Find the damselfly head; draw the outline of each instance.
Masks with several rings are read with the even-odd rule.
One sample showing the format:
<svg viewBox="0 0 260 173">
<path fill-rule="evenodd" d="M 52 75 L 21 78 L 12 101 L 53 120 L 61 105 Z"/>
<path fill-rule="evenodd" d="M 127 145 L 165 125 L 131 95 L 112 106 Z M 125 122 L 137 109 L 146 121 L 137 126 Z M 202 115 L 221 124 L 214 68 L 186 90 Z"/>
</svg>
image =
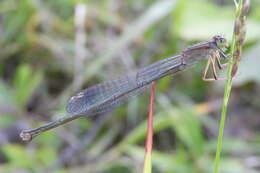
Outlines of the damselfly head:
<svg viewBox="0 0 260 173">
<path fill-rule="evenodd" d="M 213 39 L 215 42 L 217 47 L 221 49 L 222 48 L 226 48 L 227 46 L 227 41 L 226 40 L 223 36 L 217 35 L 213 37 Z"/>
</svg>

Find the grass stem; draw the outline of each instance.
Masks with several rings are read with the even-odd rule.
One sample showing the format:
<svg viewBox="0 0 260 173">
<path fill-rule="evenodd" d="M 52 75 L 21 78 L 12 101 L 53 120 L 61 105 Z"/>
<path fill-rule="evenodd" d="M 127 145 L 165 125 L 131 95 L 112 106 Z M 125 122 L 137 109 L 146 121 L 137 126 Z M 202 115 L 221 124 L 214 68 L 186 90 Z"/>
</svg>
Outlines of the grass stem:
<svg viewBox="0 0 260 173">
<path fill-rule="evenodd" d="M 229 63 L 227 75 L 227 80 L 225 86 L 223 102 L 221 114 L 221 118 L 220 123 L 218 140 L 216 154 L 214 164 L 214 173 L 218 173 L 220 157 L 222 149 L 223 137 L 225 125 L 225 119 L 226 119 L 228 103 L 232 86 L 232 79 L 235 75 L 237 71 L 241 55 L 242 46 L 245 39 L 245 16 L 248 11 L 249 5 L 250 4 L 249 0 L 241 0 L 238 2 L 235 0 L 234 1 L 236 8 L 236 14 L 234 28 L 233 37 L 232 35 L 231 52 L 232 58 L 230 58 Z"/>
<path fill-rule="evenodd" d="M 153 120 L 154 102 L 155 84 L 155 82 L 152 82 L 150 92 L 151 93 L 150 98 L 149 112 L 148 117 L 148 123 L 146 143 L 145 147 L 145 151 L 144 166 L 143 173 L 151 173 L 152 171 L 152 161 L 151 156 L 152 152 L 153 138 Z"/>
</svg>

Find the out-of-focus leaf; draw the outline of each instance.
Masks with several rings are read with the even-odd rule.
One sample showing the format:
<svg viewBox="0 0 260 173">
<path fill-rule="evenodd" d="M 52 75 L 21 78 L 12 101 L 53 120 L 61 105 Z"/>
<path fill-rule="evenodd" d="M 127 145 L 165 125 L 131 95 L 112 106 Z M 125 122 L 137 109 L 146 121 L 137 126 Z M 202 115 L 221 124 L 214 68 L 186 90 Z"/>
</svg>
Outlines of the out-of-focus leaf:
<svg viewBox="0 0 260 173">
<path fill-rule="evenodd" d="M 178 136 L 187 147 L 189 147 L 190 151 L 195 155 L 199 156 L 199 155 L 203 154 L 204 148 L 204 140 L 202 135 L 202 131 L 199 120 L 192 114 L 192 110 L 188 111 L 190 110 L 186 108 L 179 109 L 175 106 L 174 111 L 170 108 L 172 107 L 169 103 L 168 101 L 163 105 L 167 104 L 166 109 L 162 112 L 164 113 L 160 113 L 160 116 L 155 116 L 153 125 L 154 131 L 155 133 L 167 127 L 173 127 L 176 132 Z M 125 146 L 123 145 L 131 144 L 137 142 L 145 136 L 147 123 L 145 121 L 141 124 L 126 137 L 120 144 L 120 146 Z"/>
<path fill-rule="evenodd" d="M 129 166 L 130 165 L 115 162 L 115 163 L 107 165 L 108 169 L 107 167 L 104 171 L 101 172 L 108 173 L 129 173 L 133 172 Z"/>
<path fill-rule="evenodd" d="M 23 64 L 18 67 L 14 80 L 14 85 L 16 100 L 17 105 L 22 106 L 23 106 L 33 93 L 40 83 L 42 81 L 43 75 L 41 71 L 33 71 L 29 65 Z"/>
<path fill-rule="evenodd" d="M 39 144 L 51 146 L 54 148 L 58 148 L 60 146 L 61 142 L 60 138 L 57 135 L 54 131 L 49 131 L 44 133 L 43 133 L 36 138 L 35 137 L 35 142 L 39 143 Z"/>
<path fill-rule="evenodd" d="M 45 0 L 44 2 L 46 6 L 50 8 L 54 11 L 55 11 L 56 15 L 58 15 L 63 18 L 66 19 L 71 18 L 69 17 L 73 16 L 73 8 L 75 4 L 75 2 L 76 2 L 78 1 L 64 0 L 54 0 L 56 1 L 49 0 Z"/>
<path fill-rule="evenodd" d="M 57 159 L 57 154 L 55 150 L 55 148 L 50 145 L 48 146 L 46 146 L 41 148 L 37 150 L 37 159 L 38 157 L 37 161 L 39 159 L 43 165 L 41 166 L 48 167 L 46 166 L 51 166 Z"/>
<path fill-rule="evenodd" d="M 230 7 L 221 7 L 216 5 L 209 1 L 203 0 L 187 0 L 182 2 L 182 5 L 180 6 L 181 10 L 177 17 L 177 23 L 173 22 L 173 30 L 177 30 L 182 38 L 189 40 L 196 40 L 207 39 L 217 34 L 225 35 L 227 36 L 231 36 L 233 31 L 233 24 L 234 10 Z M 249 18 L 247 21 L 248 34 L 247 35 L 247 40 L 254 40 L 260 36 L 260 22 Z"/>
<path fill-rule="evenodd" d="M 89 149 L 89 154 L 90 156 L 94 156 L 95 157 L 97 155 L 102 154 L 100 155 L 104 154 L 104 150 L 105 152 L 108 147 L 112 142 L 112 141 L 116 139 L 116 137 L 120 131 L 118 127 L 116 126 L 114 126 L 114 127 L 108 130 L 107 129 L 107 133 L 98 139 L 97 142 L 93 142 L 93 144 Z"/>
<path fill-rule="evenodd" d="M 260 145 L 258 141 L 255 143 L 251 141 L 250 142 L 245 140 L 244 141 L 236 139 L 237 138 L 225 138 L 225 140 L 223 142 L 223 150 L 222 152 L 229 155 L 233 153 L 238 153 L 244 151 L 250 151 L 256 153 L 260 153 L 260 149 L 259 147 Z M 211 141 L 209 141 L 206 146 L 206 148 L 207 152 L 212 153 L 210 152 L 215 152 L 217 143 L 217 141 L 215 140 Z"/>
<path fill-rule="evenodd" d="M 239 159 L 235 157 L 222 157 L 221 161 L 220 162 L 220 168 L 219 172 L 222 173 L 258 173 L 253 171 L 252 170 L 251 168 L 246 168 L 245 164 L 242 164 L 240 159 Z M 201 160 L 200 161 L 200 165 L 201 169 L 203 169 L 205 173 L 212 172 L 213 168 L 213 158 L 205 157 Z"/>
<path fill-rule="evenodd" d="M 241 59 L 242 59 L 240 67 L 237 75 L 234 79 L 234 85 L 240 85 L 245 83 L 249 81 L 254 81 L 260 84 L 260 67 L 259 62 L 260 48 L 260 44 L 258 44 L 256 45 L 243 55 Z"/>
<path fill-rule="evenodd" d="M 16 120 L 14 116 L 1 116 L 0 114 L 0 128 L 4 128 L 10 126 L 8 125 L 14 124 Z"/>
<path fill-rule="evenodd" d="M 4 82 L 0 80 L 0 105 L 4 105 L 13 104 L 15 99 L 14 98 L 13 92 L 7 85 L 6 86 Z"/>
<path fill-rule="evenodd" d="M 192 172 L 192 167 L 187 165 L 189 165 L 187 158 L 186 160 L 187 157 L 183 157 L 182 153 L 175 153 L 177 152 L 169 153 L 165 153 L 154 150 L 153 149 L 152 156 L 152 161 L 155 168 L 159 168 L 162 172 L 174 172 L 183 173 Z M 137 160 L 142 160 L 144 155 L 144 148 L 136 147 L 137 146 L 132 146 L 128 145 L 127 148 L 126 153 L 130 155 L 131 157 L 136 159 Z"/>
<path fill-rule="evenodd" d="M 172 27 L 171 33 L 174 37 L 174 35 L 180 36 L 181 32 L 182 34 L 181 28 L 182 30 L 183 21 L 182 23 L 183 17 L 183 11 L 185 8 L 187 1 L 177 1 L 176 7 L 175 10 L 173 10 L 172 14 L 174 19 Z"/>
<path fill-rule="evenodd" d="M 202 133 L 201 125 L 199 119 L 194 115 L 196 114 L 195 109 L 190 106 L 190 105 L 183 107 L 173 107 L 170 102 L 166 96 L 161 95 L 158 99 L 160 100 L 160 103 L 165 112 L 165 114 L 169 115 L 171 118 L 171 126 L 181 141 L 189 150 L 193 155 L 194 157 L 198 157 L 198 158 L 204 154 L 204 139 Z"/>
<path fill-rule="evenodd" d="M 117 54 L 119 50 L 123 50 L 126 47 L 134 40 L 144 33 L 146 31 L 154 24 L 170 13 L 174 7 L 176 2 L 175 0 L 160 0 L 162 1 L 157 1 L 140 16 L 137 20 L 131 23 L 123 33 L 118 40 L 114 41 L 114 43 L 108 50 L 103 53 L 103 56 L 100 57 L 95 59 L 95 61 L 89 65 L 85 72 L 85 78 L 89 78 L 91 77 L 98 72 L 105 63 Z"/>
<path fill-rule="evenodd" d="M 258 1 L 256 5 L 254 7 L 252 12 L 251 13 L 253 18 L 259 21 L 260 19 L 260 1 Z"/>
<path fill-rule="evenodd" d="M 129 134 L 124 138 L 120 144 L 121 148 L 122 147 L 125 145 L 127 145 L 135 143 L 139 141 L 140 140 L 145 138 L 146 131 L 147 129 L 147 121 L 144 121 L 138 126 Z M 165 128 L 170 127 L 172 120 L 172 118 L 167 115 L 160 114 L 155 116 L 153 122 L 154 133 L 155 133 Z"/>
<path fill-rule="evenodd" d="M 10 1 L 1 1 L 0 4 L 0 11 L 1 15 L 3 13 L 9 12 L 7 11 L 14 10 L 16 7 L 17 9 L 15 2 L 12 0 L 8 0 Z"/>
<path fill-rule="evenodd" d="M 10 163 L 11 163 L 13 167 L 29 168 L 34 165 L 32 164 L 34 159 L 30 156 L 22 146 L 18 145 L 15 145 L 10 144 L 3 146 L 1 150 L 7 158 Z"/>
<path fill-rule="evenodd" d="M 193 155 L 199 158 L 200 156 L 204 154 L 204 140 L 202 134 L 202 130 L 198 118 L 194 116 L 194 114 L 186 108 L 184 109 L 180 109 L 176 114 L 175 110 L 174 112 L 170 111 L 169 113 L 173 116 L 172 124 L 172 128 L 174 129 L 178 136 L 181 140 L 189 149 Z"/>
<path fill-rule="evenodd" d="M 4 16 L 4 27 L 5 25 L 4 32 L 4 40 L 7 41 L 18 40 L 18 41 L 26 39 L 24 32 L 26 25 L 28 22 L 33 13 L 34 9 L 32 5 L 31 0 L 25 0 L 21 1 L 16 1 L 17 4 L 17 8 L 16 9 L 11 11 Z"/>
<path fill-rule="evenodd" d="M 53 173 L 67 173 L 68 172 L 67 169 L 63 168 L 65 169 L 61 169 L 53 171 Z"/>
</svg>

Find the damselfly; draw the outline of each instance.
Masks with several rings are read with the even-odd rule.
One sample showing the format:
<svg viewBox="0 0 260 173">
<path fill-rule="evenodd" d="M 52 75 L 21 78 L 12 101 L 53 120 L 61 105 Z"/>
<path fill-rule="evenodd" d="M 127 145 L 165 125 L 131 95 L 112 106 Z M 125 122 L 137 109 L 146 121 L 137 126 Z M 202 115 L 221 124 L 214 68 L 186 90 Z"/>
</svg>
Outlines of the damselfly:
<svg viewBox="0 0 260 173">
<path fill-rule="evenodd" d="M 222 69 L 226 66 L 220 62 L 220 58 L 227 58 L 223 50 L 226 46 L 226 39 L 221 36 L 214 36 L 212 40 L 207 42 L 197 44 L 189 47 L 184 50 L 178 55 L 161 60 L 139 70 L 122 77 L 99 84 L 93 86 L 80 92 L 68 100 L 67 109 L 68 114 L 47 124 L 31 130 L 23 130 L 20 135 L 23 140 L 29 141 L 40 133 L 61 125 L 80 117 L 85 117 L 103 113 L 113 110 L 121 104 L 133 97 L 143 93 L 149 86 L 152 82 L 171 74 L 174 74 L 190 67 L 203 59 L 209 59 L 203 74 L 203 80 L 208 81 L 221 80 L 225 79 L 217 77 L 216 67 Z M 212 67 L 213 77 L 209 78 L 206 77 L 210 66 Z"/>
</svg>

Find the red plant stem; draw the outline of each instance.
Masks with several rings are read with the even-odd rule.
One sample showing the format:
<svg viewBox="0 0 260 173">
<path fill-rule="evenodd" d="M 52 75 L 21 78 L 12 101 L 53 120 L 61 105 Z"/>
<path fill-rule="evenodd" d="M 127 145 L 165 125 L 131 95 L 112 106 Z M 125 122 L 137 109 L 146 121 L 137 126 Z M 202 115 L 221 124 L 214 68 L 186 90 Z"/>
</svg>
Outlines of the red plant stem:
<svg viewBox="0 0 260 173">
<path fill-rule="evenodd" d="M 153 82 L 151 83 L 150 94 L 151 92 L 150 99 L 149 112 L 148 117 L 148 121 L 147 136 L 146 140 L 145 153 L 147 154 L 152 152 L 153 136 L 153 118 L 154 104 L 154 100 L 155 86 L 155 82 Z"/>
</svg>

